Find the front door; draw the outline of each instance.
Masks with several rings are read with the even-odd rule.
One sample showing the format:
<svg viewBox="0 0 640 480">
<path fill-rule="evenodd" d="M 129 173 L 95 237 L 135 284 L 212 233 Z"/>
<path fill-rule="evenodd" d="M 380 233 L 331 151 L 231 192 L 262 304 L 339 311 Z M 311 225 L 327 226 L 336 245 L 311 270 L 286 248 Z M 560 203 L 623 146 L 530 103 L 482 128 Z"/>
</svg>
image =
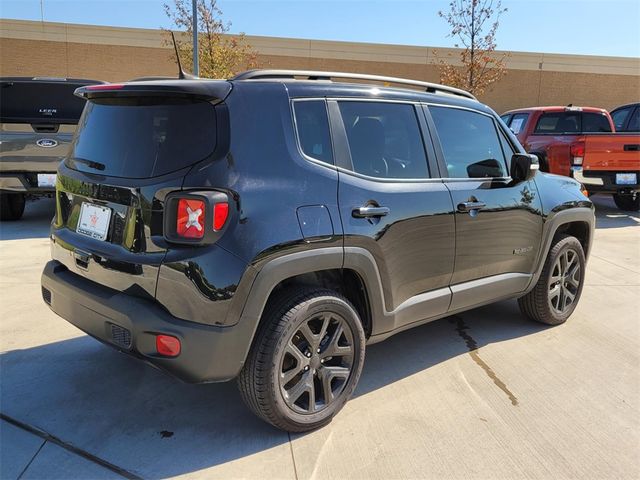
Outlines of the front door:
<svg viewBox="0 0 640 480">
<path fill-rule="evenodd" d="M 437 168 L 434 151 L 430 143 L 424 141 L 423 134 L 426 130 L 426 120 L 418 104 L 369 100 L 330 100 L 329 104 L 339 176 L 338 196 L 347 256 L 349 247 L 360 247 L 372 253 L 383 285 L 385 316 L 376 320 L 376 333 L 382 333 L 410 323 L 446 313 L 452 296 L 448 287 L 453 272 L 454 252 L 454 230 L 453 207 L 449 193 L 438 174 L 431 175 Z"/>
<path fill-rule="evenodd" d="M 515 150 L 492 115 L 466 109 L 441 106 L 429 106 L 428 111 L 439 141 L 436 146 L 442 168 L 446 173 L 445 183 L 450 191 L 455 211 L 455 267 L 451 281 L 452 297 L 451 311 L 476 305 L 517 293 L 525 289 L 530 281 L 542 234 L 541 204 L 534 181 L 514 184 L 509 176 L 508 161 Z"/>
</svg>

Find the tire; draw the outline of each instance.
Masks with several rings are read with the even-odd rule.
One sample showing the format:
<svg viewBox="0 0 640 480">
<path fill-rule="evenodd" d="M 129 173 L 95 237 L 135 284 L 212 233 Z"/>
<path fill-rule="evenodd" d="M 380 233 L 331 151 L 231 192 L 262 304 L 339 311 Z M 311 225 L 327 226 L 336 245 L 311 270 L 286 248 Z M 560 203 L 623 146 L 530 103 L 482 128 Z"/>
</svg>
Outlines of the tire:
<svg viewBox="0 0 640 480">
<path fill-rule="evenodd" d="M 361 374 L 365 353 L 365 334 L 357 312 L 350 302 L 334 291 L 318 288 L 305 288 L 286 292 L 270 305 L 266 311 L 246 362 L 238 378 L 238 385 L 244 402 L 257 416 L 276 427 L 289 432 L 305 432 L 327 425 L 343 407 L 355 389 Z"/>
<path fill-rule="evenodd" d="M 2 193 L 0 196 L 0 221 L 15 221 L 20 219 L 24 213 L 26 198 L 24 194 L 16 193 Z"/>
<path fill-rule="evenodd" d="M 620 210 L 627 211 L 640 211 L 640 194 L 630 195 L 629 193 L 628 195 L 614 194 L 613 198 L 616 205 Z"/>
<path fill-rule="evenodd" d="M 575 237 L 566 235 L 557 235 L 549 252 L 539 279 L 534 288 L 524 296 L 517 300 L 522 313 L 531 319 L 549 325 L 558 325 L 564 323 L 574 311 L 579 301 L 583 289 L 585 273 L 585 258 L 583 249 L 581 244 Z M 579 270 L 573 270 L 576 264 Z"/>
</svg>

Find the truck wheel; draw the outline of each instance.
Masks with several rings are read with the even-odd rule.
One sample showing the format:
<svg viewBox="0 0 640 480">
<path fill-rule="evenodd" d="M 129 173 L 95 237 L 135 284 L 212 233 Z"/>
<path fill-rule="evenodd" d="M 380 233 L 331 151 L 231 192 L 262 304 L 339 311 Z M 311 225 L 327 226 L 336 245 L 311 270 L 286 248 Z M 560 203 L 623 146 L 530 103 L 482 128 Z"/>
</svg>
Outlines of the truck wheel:
<svg viewBox="0 0 640 480">
<path fill-rule="evenodd" d="M 0 196 L 0 221 L 12 221 L 19 220 L 22 216 L 25 208 L 26 198 L 24 194 L 16 193 L 2 193 Z"/>
<path fill-rule="evenodd" d="M 574 236 L 558 235 L 555 240 L 545 262 L 542 272 L 534 288 L 526 295 L 518 299 L 519 307 L 523 314 L 536 321 L 550 325 L 557 325 L 565 322 L 577 306 L 583 287 L 585 271 L 585 255 L 581 244 Z"/>
<path fill-rule="evenodd" d="M 358 314 L 348 300 L 331 290 L 315 288 L 303 288 L 294 292 L 288 291 L 269 307 L 265 314 L 246 363 L 237 380 L 242 398 L 247 405 L 257 416 L 279 428 L 291 432 L 304 432 L 326 425 L 343 407 L 355 389 L 361 373 L 365 354 L 365 335 Z"/>
<path fill-rule="evenodd" d="M 640 194 L 636 194 L 634 195 L 629 194 L 625 195 L 619 194 L 614 194 L 613 198 L 616 205 L 620 210 L 627 211 L 640 211 Z"/>
</svg>

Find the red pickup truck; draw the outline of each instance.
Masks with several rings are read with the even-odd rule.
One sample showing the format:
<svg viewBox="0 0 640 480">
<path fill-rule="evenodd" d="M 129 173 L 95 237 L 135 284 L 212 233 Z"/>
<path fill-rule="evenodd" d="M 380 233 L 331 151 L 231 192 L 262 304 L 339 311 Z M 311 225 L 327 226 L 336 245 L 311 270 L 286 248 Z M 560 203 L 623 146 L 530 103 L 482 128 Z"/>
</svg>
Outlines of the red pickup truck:
<svg viewBox="0 0 640 480">
<path fill-rule="evenodd" d="M 584 184 L 589 192 L 612 193 L 616 204 L 621 210 L 640 210 L 640 135 L 636 134 L 616 133 L 611 117 L 605 109 L 570 106 L 564 107 L 539 107 L 514 110 L 504 113 L 501 117 L 516 135 L 526 151 L 538 155 L 542 171 L 572 177 Z"/>
</svg>

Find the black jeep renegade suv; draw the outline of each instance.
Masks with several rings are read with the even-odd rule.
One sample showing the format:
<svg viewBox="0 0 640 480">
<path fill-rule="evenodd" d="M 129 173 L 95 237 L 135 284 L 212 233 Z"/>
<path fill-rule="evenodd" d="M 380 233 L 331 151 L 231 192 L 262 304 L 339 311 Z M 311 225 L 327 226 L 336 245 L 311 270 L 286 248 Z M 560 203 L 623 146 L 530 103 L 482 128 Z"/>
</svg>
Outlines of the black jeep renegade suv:
<svg viewBox="0 0 640 480">
<path fill-rule="evenodd" d="M 444 86 L 394 78 L 352 74 L 271 70 L 246 72 L 230 80 L 165 80 L 86 86 L 75 93 L 88 99 L 68 156 L 58 169 L 56 211 L 51 230 L 52 260 L 44 268 L 41 293 L 54 312 L 96 338 L 189 382 L 225 381 L 236 377 L 245 402 L 259 417 L 288 431 L 305 431 L 327 424 L 354 391 L 363 366 L 366 346 L 395 333 L 458 312 L 502 299 L 517 298 L 524 315 L 547 324 L 562 324 L 574 310 L 581 294 L 594 225 L 593 207 L 575 180 L 536 172 L 537 158 L 527 155 L 496 114 L 466 92 Z"/>
</svg>

